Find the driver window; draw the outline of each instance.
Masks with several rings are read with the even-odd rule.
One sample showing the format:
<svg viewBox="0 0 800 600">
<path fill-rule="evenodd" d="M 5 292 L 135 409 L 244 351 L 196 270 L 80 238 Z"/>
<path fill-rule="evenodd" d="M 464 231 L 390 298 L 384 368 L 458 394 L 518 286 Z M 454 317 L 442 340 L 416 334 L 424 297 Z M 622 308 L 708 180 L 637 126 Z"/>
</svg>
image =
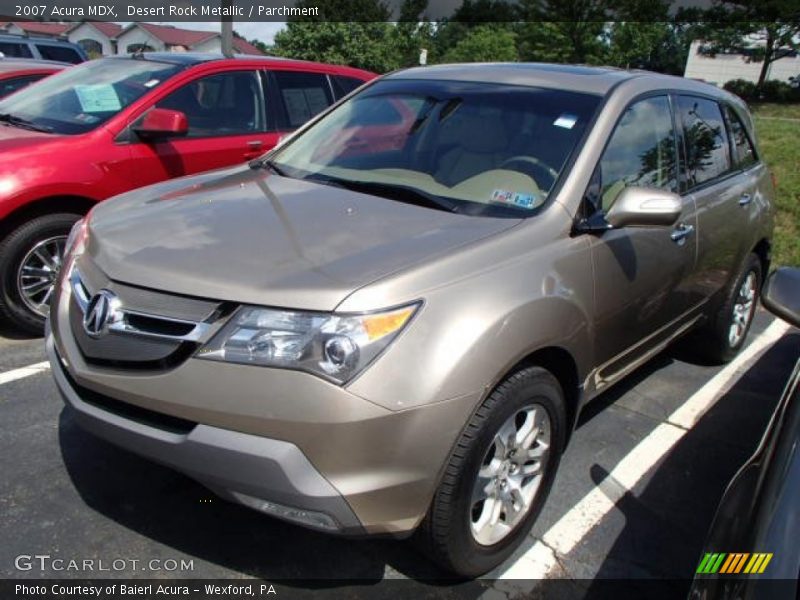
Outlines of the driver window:
<svg viewBox="0 0 800 600">
<path fill-rule="evenodd" d="M 170 94 L 156 104 L 156 107 L 181 111 L 186 115 L 189 127 L 188 137 L 207 137 L 249 134 L 265 130 L 264 106 L 257 73 L 253 71 L 234 71 L 204 77 L 190 82 Z"/>
<path fill-rule="evenodd" d="M 658 96 L 639 101 L 628 107 L 618 123 L 599 163 L 600 191 L 600 206 L 605 212 L 612 206 L 621 191 L 628 186 L 656 188 L 677 192 L 677 181 L 675 151 L 675 140 L 669 103 L 666 96 Z"/>
</svg>

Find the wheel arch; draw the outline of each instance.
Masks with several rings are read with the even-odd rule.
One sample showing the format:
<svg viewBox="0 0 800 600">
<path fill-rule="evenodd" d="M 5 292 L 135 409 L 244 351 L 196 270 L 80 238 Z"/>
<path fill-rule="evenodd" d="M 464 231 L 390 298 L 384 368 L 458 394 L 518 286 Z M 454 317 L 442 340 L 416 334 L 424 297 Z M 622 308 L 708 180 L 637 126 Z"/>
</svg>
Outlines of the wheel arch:
<svg viewBox="0 0 800 600">
<path fill-rule="evenodd" d="M 755 245 L 751 251 L 753 253 L 757 255 L 761 263 L 762 271 L 762 285 L 764 280 L 765 281 L 768 274 L 771 263 L 771 255 L 772 245 L 769 239 L 765 237 L 760 239 Z"/>
<path fill-rule="evenodd" d="M 45 197 L 22 205 L 4 217 L 0 223 L 0 238 L 4 237 L 24 222 L 48 214 L 64 212 L 85 215 L 97 201 L 84 196 L 72 195 L 60 195 Z"/>
</svg>

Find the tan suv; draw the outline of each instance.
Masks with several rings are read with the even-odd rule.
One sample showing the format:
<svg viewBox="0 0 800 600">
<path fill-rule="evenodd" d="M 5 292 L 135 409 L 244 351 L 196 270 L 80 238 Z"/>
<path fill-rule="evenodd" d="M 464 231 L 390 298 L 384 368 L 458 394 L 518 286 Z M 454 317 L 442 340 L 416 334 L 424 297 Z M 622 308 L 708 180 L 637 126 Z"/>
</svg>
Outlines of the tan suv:
<svg viewBox="0 0 800 600">
<path fill-rule="evenodd" d="M 50 315 L 47 347 L 57 385 L 81 425 L 112 442 L 185 472 L 223 496 L 273 516 L 335 534 L 413 534 L 440 563 L 461 575 L 476 576 L 500 564 L 524 538 L 542 507 L 581 407 L 682 334 L 695 329 L 707 354 L 718 361 L 731 358 L 743 345 L 769 258 L 773 187 L 754 140 L 749 112 L 738 98 L 703 83 L 643 72 L 547 65 L 491 64 L 412 69 L 382 77 L 333 106 L 268 155 L 251 164 L 159 184 L 128 193 L 96 207 L 72 232 Z"/>
</svg>

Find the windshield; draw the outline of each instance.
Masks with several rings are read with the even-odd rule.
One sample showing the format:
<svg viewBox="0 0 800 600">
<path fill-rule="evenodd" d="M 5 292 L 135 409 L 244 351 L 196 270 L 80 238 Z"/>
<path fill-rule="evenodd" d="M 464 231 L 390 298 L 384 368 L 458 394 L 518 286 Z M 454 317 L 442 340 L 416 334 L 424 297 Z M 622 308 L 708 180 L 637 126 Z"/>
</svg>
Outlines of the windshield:
<svg viewBox="0 0 800 600">
<path fill-rule="evenodd" d="M 181 69 L 180 66 L 147 60 L 123 59 L 101 59 L 86 62 L 58 73 L 26 88 L 0 102 L 0 115 L 12 116 L 17 122 L 25 123 L 49 132 L 63 134 L 78 134 L 87 132 L 105 122 L 146 93 L 154 89 Z"/>
<path fill-rule="evenodd" d="M 339 106 L 272 156 L 270 166 L 285 176 L 312 180 L 470 215 L 526 217 L 533 214 L 545 202 L 599 103 L 597 96 L 548 89 L 481 83 L 389 79 L 378 82 Z"/>
</svg>

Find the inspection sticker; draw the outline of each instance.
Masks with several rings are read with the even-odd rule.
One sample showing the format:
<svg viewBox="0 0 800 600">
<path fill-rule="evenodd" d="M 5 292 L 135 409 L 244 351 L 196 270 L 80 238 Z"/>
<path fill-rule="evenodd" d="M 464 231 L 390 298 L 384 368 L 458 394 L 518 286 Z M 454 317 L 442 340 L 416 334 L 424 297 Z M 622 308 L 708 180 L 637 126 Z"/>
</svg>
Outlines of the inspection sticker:
<svg viewBox="0 0 800 600">
<path fill-rule="evenodd" d="M 578 118 L 577 116 L 569 113 L 564 113 L 557 118 L 552 125 L 559 127 L 568 129 L 572 129 L 577 122 Z"/>
<path fill-rule="evenodd" d="M 117 111 L 121 109 L 121 103 L 112 84 L 94 84 L 90 85 L 76 85 L 75 90 L 83 112 L 91 113 L 100 112 Z"/>
<path fill-rule="evenodd" d="M 492 195 L 492 201 L 501 203 L 510 204 L 523 208 L 530 209 L 535 207 L 536 196 L 535 195 L 499 189 L 495 189 Z"/>
</svg>

